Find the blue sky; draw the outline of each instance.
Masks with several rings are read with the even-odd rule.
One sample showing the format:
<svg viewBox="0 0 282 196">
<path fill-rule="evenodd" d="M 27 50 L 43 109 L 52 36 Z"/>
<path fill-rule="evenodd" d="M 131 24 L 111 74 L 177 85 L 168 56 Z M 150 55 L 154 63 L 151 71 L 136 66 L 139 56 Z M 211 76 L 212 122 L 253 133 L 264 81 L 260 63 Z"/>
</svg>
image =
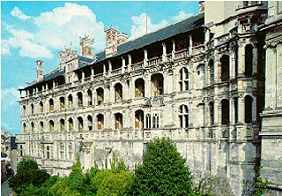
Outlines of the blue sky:
<svg viewBox="0 0 282 196">
<path fill-rule="evenodd" d="M 18 102 L 19 96 L 17 89 L 24 86 L 35 78 L 35 60 L 40 59 L 44 60 L 44 69 L 45 73 L 55 68 L 58 63 L 57 53 L 64 47 L 72 47 L 78 50 L 79 37 L 86 33 L 94 37 L 94 50 L 98 52 L 104 49 L 105 45 L 104 28 L 111 26 L 118 28 L 122 32 L 127 33 L 130 39 L 134 39 L 141 36 L 145 33 L 145 21 L 147 16 L 147 30 L 151 32 L 168 25 L 184 19 L 198 13 L 198 2 L 150 2 L 146 1 L 140 2 L 57 2 L 15 2 L 2 2 L 1 9 L 1 65 L 1 127 L 14 133 L 20 133 L 20 110 Z"/>
</svg>

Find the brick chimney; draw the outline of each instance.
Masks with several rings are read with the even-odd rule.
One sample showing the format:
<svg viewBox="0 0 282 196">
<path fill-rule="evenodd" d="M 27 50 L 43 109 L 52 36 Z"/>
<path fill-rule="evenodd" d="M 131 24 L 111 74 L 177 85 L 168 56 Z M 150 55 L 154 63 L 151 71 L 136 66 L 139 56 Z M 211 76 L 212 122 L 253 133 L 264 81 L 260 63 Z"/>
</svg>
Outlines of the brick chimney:
<svg viewBox="0 0 282 196">
<path fill-rule="evenodd" d="M 82 56 L 95 59 L 95 54 L 92 47 L 94 42 L 94 41 L 95 40 L 88 35 L 83 36 L 85 37 L 80 37 L 80 48 L 81 56 Z"/>
<path fill-rule="evenodd" d="M 106 57 L 109 57 L 114 55 L 115 53 L 116 55 L 118 45 L 122 44 L 123 43 L 127 42 L 128 38 L 127 34 L 119 32 L 118 30 L 112 27 L 109 28 L 105 30 L 106 40 L 106 47 L 105 51 Z"/>
<path fill-rule="evenodd" d="M 40 81 L 44 79 L 43 63 L 43 61 L 41 60 L 36 60 L 36 67 L 37 77 L 37 81 Z"/>
</svg>

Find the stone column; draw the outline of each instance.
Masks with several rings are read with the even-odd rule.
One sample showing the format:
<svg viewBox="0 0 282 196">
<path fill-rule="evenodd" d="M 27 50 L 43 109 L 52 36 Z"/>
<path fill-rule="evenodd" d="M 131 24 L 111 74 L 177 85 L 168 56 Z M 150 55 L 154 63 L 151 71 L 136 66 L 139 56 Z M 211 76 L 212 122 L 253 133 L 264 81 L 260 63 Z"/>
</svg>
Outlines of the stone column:
<svg viewBox="0 0 282 196">
<path fill-rule="evenodd" d="M 275 108 L 275 100 L 276 92 L 275 94 L 276 88 L 276 82 L 275 84 L 276 76 L 276 49 L 274 48 L 267 48 L 266 53 L 266 70 L 265 93 L 265 108 Z"/>
<path fill-rule="evenodd" d="M 103 64 L 103 74 L 105 77 L 106 73 L 106 66 L 107 65 Z"/>
<path fill-rule="evenodd" d="M 252 65 L 253 67 L 252 66 L 253 74 L 257 74 L 258 59 L 258 49 L 256 44 L 254 44 L 255 46 L 253 49 L 253 60 Z"/>
<path fill-rule="evenodd" d="M 148 64 L 148 53 L 146 49 L 144 51 L 144 66 L 147 66 Z"/>
<path fill-rule="evenodd" d="M 244 77 L 245 75 L 245 44 L 240 44 L 238 48 L 238 59 L 239 63 L 238 64 L 238 76 L 240 77 Z"/>
<path fill-rule="evenodd" d="M 235 64 L 236 58 L 235 53 L 233 50 L 230 56 L 230 79 L 235 79 L 236 75 L 235 77 L 235 70 L 236 62 Z"/>
<path fill-rule="evenodd" d="M 244 123 L 245 119 L 245 106 L 244 99 L 243 95 L 240 95 L 238 99 L 238 123 Z"/>
<path fill-rule="evenodd" d="M 175 53 L 176 47 L 175 40 L 172 40 L 172 59 L 175 59 Z"/>
<path fill-rule="evenodd" d="M 53 90 L 56 86 L 56 83 L 53 79 Z"/>
<path fill-rule="evenodd" d="M 82 77 L 81 82 L 83 83 L 85 80 L 85 72 L 82 71 Z"/>
<path fill-rule="evenodd" d="M 162 56 L 162 61 L 165 62 L 167 61 L 167 54 L 166 49 L 166 45 L 163 41 L 162 46 L 162 51 L 163 49 Z"/>
<path fill-rule="evenodd" d="M 230 125 L 234 125 L 235 123 L 235 109 L 234 98 L 230 98 L 229 101 L 229 113 L 230 121 Z"/>
<path fill-rule="evenodd" d="M 125 71 L 126 63 L 125 65 L 126 61 L 125 63 L 125 58 L 123 57 L 121 57 L 122 61 L 122 73 L 126 72 Z"/>
<path fill-rule="evenodd" d="M 94 67 L 92 67 L 91 70 L 91 78 L 93 79 L 95 75 Z"/>
<path fill-rule="evenodd" d="M 220 76 L 221 74 L 221 66 L 219 54 L 216 54 L 215 58 L 214 67 L 214 77 L 215 83 L 216 83 L 220 82 L 221 78 Z"/>
<path fill-rule="evenodd" d="M 150 97 L 151 95 L 151 82 L 149 74 L 148 76 L 144 78 L 145 84 L 145 97 Z"/>
<path fill-rule="evenodd" d="M 277 58 L 276 63 L 277 61 L 276 68 L 276 72 L 277 82 L 275 86 L 276 86 L 277 90 L 276 89 L 277 95 L 277 107 L 282 107 L 282 84 L 281 86 L 282 82 L 282 64 L 281 66 L 282 58 L 282 45 L 281 43 L 276 46 L 277 54 Z"/>
<path fill-rule="evenodd" d="M 192 50 L 193 44 L 192 35 L 189 35 L 189 44 L 188 49 L 189 55 L 192 55 Z"/>
<path fill-rule="evenodd" d="M 215 99 L 214 102 L 214 124 L 216 125 L 220 125 L 218 124 L 222 121 L 220 120 L 221 118 L 221 110 L 220 103 L 218 99 Z"/>
<path fill-rule="evenodd" d="M 256 122 L 257 110 L 257 103 L 256 96 L 251 97 L 253 98 L 252 107 L 252 122 Z"/>
<path fill-rule="evenodd" d="M 128 72 L 132 71 L 131 70 L 132 62 L 132 58 L 130 54 L 128 54 Z"/>
<path fill-rule="evenodd" d="M 111 76 L 112 70 L 112 65 L 110 60 L 108 60 L 108 65 L 109 69 L 108 72 L 108 76 Z"/>
</svg>

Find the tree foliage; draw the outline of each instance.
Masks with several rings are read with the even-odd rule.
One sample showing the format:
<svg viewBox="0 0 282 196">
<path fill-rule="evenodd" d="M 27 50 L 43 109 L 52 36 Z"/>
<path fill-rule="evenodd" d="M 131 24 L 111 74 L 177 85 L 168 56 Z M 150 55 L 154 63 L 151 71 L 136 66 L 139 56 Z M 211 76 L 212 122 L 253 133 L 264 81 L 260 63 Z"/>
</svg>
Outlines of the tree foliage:
<svg viewBox="0 0 282 196">
<path fill-rule="evenodd" d="M 161 139 L 156 139 L 148 144 L 147 152 L 145 152 L 144 157 L 143 164 L 138 166 L 135 172 L 135 177 L 130 191 L 129 192 L 130 195 L 152 195 L 150 196 L 159 195 L 192 195 L 192 179 L 191 174 L 188 168 L 185 164 L 185 161 L 177 151 L 176 146 L 168 139 L 163 138 Z"/>
</svg>

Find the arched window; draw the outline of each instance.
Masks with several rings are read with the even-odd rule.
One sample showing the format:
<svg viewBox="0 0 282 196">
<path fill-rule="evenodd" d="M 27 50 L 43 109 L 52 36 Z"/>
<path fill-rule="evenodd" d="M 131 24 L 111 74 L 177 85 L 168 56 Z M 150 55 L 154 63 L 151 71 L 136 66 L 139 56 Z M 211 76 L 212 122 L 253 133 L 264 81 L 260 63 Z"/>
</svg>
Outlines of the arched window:
<svg viewBox="0 0 282 196">
<path fill-rule="evenodd" d="M 210 83 L 213 83 L 214 81 L 214 61 L 215 60 L 211 59 L 209 61 L 210 77 Z"/>
<path fill-rule="evenodd" d="M 23 123 L 23 132 L 26 133 L 27 132 L 27 128 L 26 123 Z"/>
<path fill-rule="evenodd" d="M 229 65 L 230 65 L 229 61 L 229 57 L 228 55 L 224 55 L 220 58 L 221 68 L 221 80 L 224 81 L 228 81 L 229 79 L 230 74 L 230 70 Z"/>
<path fill-rule="evenodd" d="M 212 102 L 209 103 L 209 108 L 210 120 L 210 124 L 211 126 L 214 125 L 214 103 Z"/>
<path fill-rule="evenodd" d="M 104 92 L 103 88 L 99 88 L 96 90 L 97 96 L 97 105 L 99 105 L 103 104 L 104 100 Z"/>
<path fill-rule="evenodd" d="M 116 83 L 118 84 L 115 84 L 114 88 L 115 94 L 115 100 L 116 102 L 121 101 L 123 97 L 122 94 L 123 93 L 122 89 L 122 85 L 120 83 Z"/>
<path fill-rule="evenodd" d="M 83 131 L 83 121 L 82 117 L 79 117 L 77 118 L 78 122 L 78 128 L 79 132 Z"/>
<path fill-rule="evenodd" d="M 60 110 L 64 110 L 65 108 L 65 98 L 64 97 L 60 97 L 59 99 L 60 103 Z"/>
<path fill-rule="evenodd" d="M 186 105 L 181 105 L 179 108 L 179 123 L 181 128 L 188 128 L 189 126 L 189 117 L 188 106 Z"/>
<path fill-rule="evenodd" d="M 184 91 L 189 90 L 189 76 L 188 69 L 184 67 L 180 69 L 180 76 L 179 81 L 180 91 Z"/>
<path fill-rule="evenodd" d="M 65 130 L 65 120 L 64 119 L 60 119 L 60 132 L 64 132 Z"/>
<path fill-rule="evenodd" d="M 158 73 L 153 75 L 152 75 L 151 79 L 152 89 L 152 96 L 156 96 L 163 95 L 164 91 L 163 93 L 164 89 L 164 79 L 162 74 Z"/>
<path fill-rule="evenodd" d="M 23 114 L 25 117 L 26 113 L 26 107 L 27 106 L 23 105 Z"/>
<path fill-rule="evenodd" d="M 44 132 L 44 124 L 41 120 L 39 124 L 40 128 L 40 132 Z"/>
<path fill-rule="evenodd" d="M 73 131 L 73 120 L 74 119 L 70 118 L 68 120 L 68 128 L 69 132 Z"/>
<path fill-rule="evenodd" d="M 71 94 L 68 96 L 68 107 L 71 108 L 73 107 L 73 98 Z"/>
<path fill-rule="evenodd" d="M 34 106 L 35 105 L 31 104 L 31 114 L 34 114 Z"/>
<path fill-rule="evenodd" d="M 49 102 L 49 110 L 50 112 L 54 111 L 54 103 L 53 99 L 50 99 Z"/>
<path fill-rule="evenodd" d="M 96 118 L 97 118 L 97 129 L 99 130 L 104 128 L 104 116 L 102 114 L 98 114 Z"/>
<path fill-rule="evenodd" d="M 52 132 L 54 131 L 54 122 L 55 121 L 51 120 L 49 122 L 49 131 Z"/>
<path fill-rule="evenodd" d="M 146 114 L 146 128 L 149 129 L 151 128 L 151 114 Z"/>
<path fill-rule="evenodd" d="M 250 77 L 252 76 L 253 68 L 253 46 L 251 44 L 247 44 L 245 47 L 245 75 L 246 77 Z"/>
<path fill-rule="evenodd" d="M 93 123 L 92 116 L 90 115 L 87 116 L 88 129 L 90 132 L 93 128 Z"/>
<path fill-rule="evenodd" d="M 34 132 L 34 124 L 35 123 L 31 122 L 31 132 Z"/>
<path fill-rule="evenodd" d="M 153 113 L 152 122 L 152 128 L 159 128 L 159 115 L 155 113 L 154 115 Z"/>
<path fill-rule="evenodd" d="M 81 92 L 78 92 L 77 95 L 78 103 L 78 107 L 82 107 L 83 105 L 83 96 Z"/>
<path fill-rule="evenodd" d="M 144 97 L 145 95 L 145 84 L 143 79 L 141 78 L 140 78 L 136 80 L 135 83 L 135 97 Z"/>
<path fill-rule="evenodd" d="M 44 102 L 40 101 L 39 106 L 40 112 L 43 113 L 43 103 Z"/>
<path fill-rule="evenodd" d="M 221 117 L 222 121 L 222 125 L 228 125 L 230 120 L 229 119 L 229 100 L 225 99 L 224 98 L 221 102 L 221 109 L 222 113 Z"/>
<path fill-rule="evenodd" d="M 135 128 L 138 129 L 143 129 L 144 123 L 144 112 L 142 110 L 139 110 L 135 111 Z"/>
<path fill-rule="evenodd" d="M 123 128 L 123 117 L 121 113 L 117 113 L 113 116 L 115 117 L 115 129 L 119 129 Z"/>
<path fill-rule="evenodd" d="M 87 99 L 88 105 L 89 106 L 93 105 L 92 104 L 92 92 L 89 88 L 87 91 L 87 95 L 88 101 Z"/>
<path fill-rule="evenodd" d="M 245 123 L 251 123 L 252 121 L 252 108 L 253 98 L 251 96 L 247 95 L 247 97 L 246 95 L 244 99 L 245 105 Z"/>
</svg>

